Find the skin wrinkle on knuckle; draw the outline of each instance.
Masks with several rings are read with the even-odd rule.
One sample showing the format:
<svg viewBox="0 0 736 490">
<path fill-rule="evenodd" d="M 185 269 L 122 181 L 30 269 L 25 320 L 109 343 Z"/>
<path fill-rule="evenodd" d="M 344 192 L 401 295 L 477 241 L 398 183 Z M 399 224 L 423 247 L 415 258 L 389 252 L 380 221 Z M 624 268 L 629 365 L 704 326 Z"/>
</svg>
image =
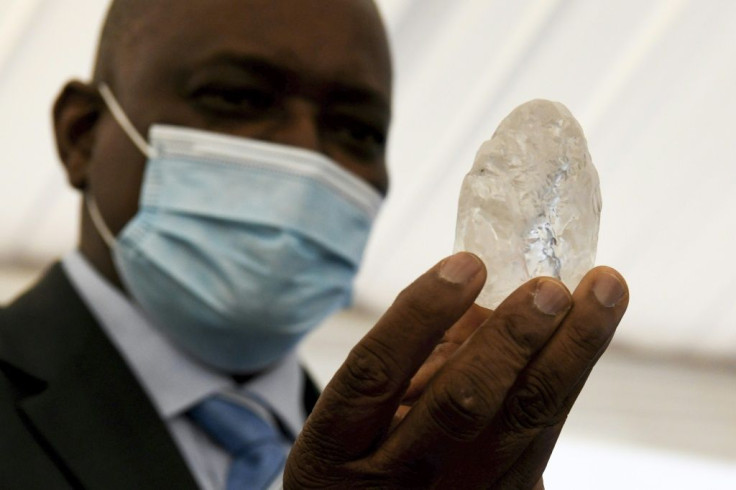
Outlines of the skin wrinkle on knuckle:
<svg viewBox="0 0 736 490">
<path fill-rule="evenodd" d="M 319 490 L 331 488 L 340 488 L 328 479 L 330 472 L 325 470 L 320 464 L 313 467 L 303 464 L 299 465 L 287 465 L 284 474 L 284 490 L 293 489 L 291 488 L 308 490 L 310 489 Z M 335 467 L 330 467 L 333 471 Z"/>
<path fill-rule="evenodd" d="M 374 398 L 397 392 L 401 386 L 408 383 L 399 363 L 388 354 L 389 348 L 384 346 L 377 339 L 366 338 L 351 351 L 346 362 L 346 367 L 350 375 L 348 382 L 340 384 L 352 395 Z"/>
<path fill-rule="evenodd" d="M 428 399 L 428 412 L 434 424 L 442 431 L 454 439 L 462 441 L 473 440 L 486 426 L 494 414 L 494 402 L 488 394 L 480 377 L 468 371 L 457 371 L 443 381 L 444 388 L 430 391 L 431 395 Z"/>
<path fill-rule="evenodd" d="M 284 490 L 295 488 L 296 489 L 323 489 L 328 487 L 325 477 L 323 476 L 325 472 L 317 469 L 323 465 L 319 464 L 313 465 L 303 459 L 301 459 L 294 463 L 290 461 L 286 466 L 284 470 L 283 481 L 283 486 Z"/>
<path fill-rule="evenodd" d="M 540 322 L 526 315 L 515 313 L 509 313 L 501 316 L 497 326 L 497 330 L 505 342 L 507 342 L 510 346 L 520 348 L 526 353 L 530 353 L 536 351 L 541 345 L 547 336 L 540 333 L 542 330 L 539 325 Z"/>
<path fill-rule="evenodd" d="M 312 460 L 312 465 L 307 464 L 306 467 L 311 467 L 318 463 L 323 464 L 328 461 L 331 466 L 343 462 L 346 455 L 344 448 L 344 444 L 337 438 L 331 437 L 333 426 L 332 422 L 326 423 L 320 424 L 312 423 L 307 430 L 302 431 L 299 439 L 300 447 L 308 448 L 310 449 L 299 452 L 303 464 Z"/>
<path fill-rule="evenodd" d="M 542 429 L 555 425 L 559 422 L 560 418 L 559 412 L 564 401 L 564 397 L 558 397 L 551 386 L 539 376 L 534 376 L 526 378 L 524 387 L 510 395 L 504 410 L 504 417 L 506 425 L 519 432 Z"/>
<path fill-rule="evenodd" d="M 551 369 L 544 372 L 530 372 L 524 376 L 524 386 L 519 393 L 521 399 L 531 399 L 543 401 L 544 406 L 550 407 L 550 411 L 554 411 L 558 410 L 571 387 L 569 383 L 560 376 L 560 372 L 554 369 Z"/>
<path fill-rule="evenodd" d="M 580 361 L 589 362 L 596 358 L 598 354 L 607 344 L 608 336 L 597 336 L 597 338 L 593 338 L 587 335 L 582 329 L 578 329 L 578 332 L 574 331 L 569 335 L 565 337 L 564 342 L 561 342 L 561 346 L 565 351 L 568 357 Z"/>
<path fill-rule="evenodd" d="M 610 327 L 608 321 L 596 315 L 590 314 L 586 314 L 572 322 L 566 327 L 571 333 L 570 337 L 582 347 L 589 346 L 589 352 L 597 352 L 613 335 L 614 329 Z"/>
</svg>

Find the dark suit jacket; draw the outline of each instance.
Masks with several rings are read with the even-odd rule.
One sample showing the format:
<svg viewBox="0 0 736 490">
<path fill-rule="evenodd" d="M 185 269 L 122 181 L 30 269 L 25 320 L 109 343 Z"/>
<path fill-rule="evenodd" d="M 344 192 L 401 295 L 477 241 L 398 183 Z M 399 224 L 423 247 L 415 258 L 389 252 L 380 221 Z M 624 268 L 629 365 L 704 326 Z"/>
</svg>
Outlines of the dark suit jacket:
<svg viewBox="0 0 736 490">
<path fill-rule="evenodd" d="M 163 423 L 149 400 L 116 350 L 111 344 L 69 282 L 60 265 L 56 263 L 36 285 L 0 313 L 0 489 L 39 489 L 48 490 L 77 488 L 94 489 L 196 489 L 197 485 Z M 308 378 L 304 404 L 310 411 L 318 393 L 313 383 Z"/>
</svg>

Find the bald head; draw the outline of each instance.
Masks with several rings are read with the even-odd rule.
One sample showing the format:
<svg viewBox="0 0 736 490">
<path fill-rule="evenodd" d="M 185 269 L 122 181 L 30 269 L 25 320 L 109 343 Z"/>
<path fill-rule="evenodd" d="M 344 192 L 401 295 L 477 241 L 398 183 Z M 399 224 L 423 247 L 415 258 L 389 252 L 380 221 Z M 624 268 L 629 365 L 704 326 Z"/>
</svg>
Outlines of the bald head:
<svg viewBox="0 0 736 490">
<path fill-rule="evenodd" d="M 159 18 L 162 22 L 166 22 L 166 17 L 158 17 L 162 13 L 170 13 L 171 9 L 186 10 L 188 2 L 177 0 L 112 0 L 108 9 L 99 39 L 93 74 L 93 78 L 95 82 L 105 81 L 111 84 L 114 80 L 117 66 L 121 57 L 133 50 L 141 41 L 141 37 L 145 35 L 144 28 L 151 19 Z M 373 25 L 380 32 L 387 49 L 387 40 L 380 14 L 373 0 L 334 0 L 343 3 L 351 3 L 357 10 L 362 11 L 362 15 L 366 22 Z M 210 15 L 227 15 L 216 4 L 221 2 L 211 1 Z M 285 0 L 291 4 L 301 0 Z M 330 3 L 322 0 L 326 4 Z"/>
<path fill-rule="evenodd" d="M 150 14 L 151 9 L 162 2 L 155 0 L 113 0 L 107 12 L 99 40 L 93 75 L 96 82 L 112 80 L 113 74 L 113 69 L 118 52 L 127 49 L 136 37 L 134 34 L 143 17 Z"/>
</svg>

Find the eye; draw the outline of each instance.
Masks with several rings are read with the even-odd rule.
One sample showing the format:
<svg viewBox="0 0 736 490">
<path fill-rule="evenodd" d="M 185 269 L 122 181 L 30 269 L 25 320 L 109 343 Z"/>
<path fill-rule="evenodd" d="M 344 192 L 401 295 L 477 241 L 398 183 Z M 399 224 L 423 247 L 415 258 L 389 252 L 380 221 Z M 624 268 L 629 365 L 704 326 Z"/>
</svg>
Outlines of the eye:
<svg viewBox="0 0 736 490">
<path fill-rule="evenodd" d="M 356 117 L 339 115 L 329 117 L 325 124 L 330 133 L 333 140 L 347 151 L 354 155 L 361 160 L 375 160 L 383 157 L 386 146 L 386 132 L 380 125 Z"/>
<path fill-rule="evenodd" d="M 191 95 L 196 104 L 205 110 L 224 115 L 236 117 L 256 117 L 272 109 L 277 101 L 274 92 L 264 88 L 253 86 L 233 86 L 213 84 L 208 84 L 195 89 Z"/>
</svg>

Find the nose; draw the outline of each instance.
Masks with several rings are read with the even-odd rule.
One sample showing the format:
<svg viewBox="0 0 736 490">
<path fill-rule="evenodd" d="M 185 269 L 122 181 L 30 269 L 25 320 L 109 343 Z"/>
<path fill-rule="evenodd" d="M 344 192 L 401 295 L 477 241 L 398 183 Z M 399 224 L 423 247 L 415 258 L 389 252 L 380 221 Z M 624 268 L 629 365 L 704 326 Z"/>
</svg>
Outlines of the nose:
<svg viewBox="0 0 736 490">
<path fill-rule="evenodd" d="M 294 99 L 288 102 L 283 109 L 283 113 L 266 127 L 259 136 L 259 139 L 314 151 L 321 153 L 325 153 L 320 134 L 318 106 L 305 100 Z"/>
</svg>

